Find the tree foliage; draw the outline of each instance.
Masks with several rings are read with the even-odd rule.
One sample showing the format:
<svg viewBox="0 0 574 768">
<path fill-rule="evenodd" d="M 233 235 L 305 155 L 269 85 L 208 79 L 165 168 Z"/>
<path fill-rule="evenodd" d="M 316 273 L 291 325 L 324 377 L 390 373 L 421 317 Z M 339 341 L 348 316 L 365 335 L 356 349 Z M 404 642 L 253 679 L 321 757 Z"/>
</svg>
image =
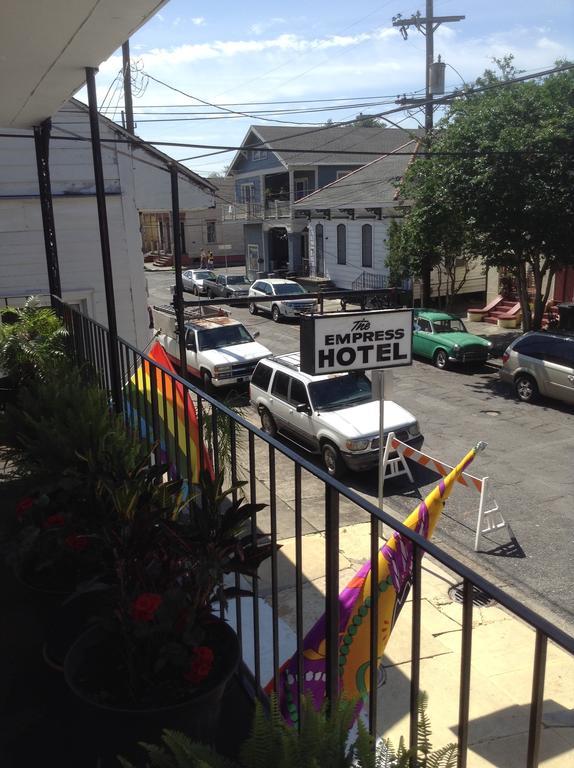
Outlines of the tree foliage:
<svg viewBox="0 0 574 768">
<path fill-rule="evenodd" d="M 477 83 L 488 90 L 454 100 L 432 139 L 429 156 L 420 158 L 410 167 L 401 186 L 401 197 L 413 202 L 396 248 L 403 259 L 408 261 L 414 274 L 420 274 L 423 263 L 434 267 L 455 254 L 459 258 L 481 257 L 486 266 L 503 267 L 514 276 L 519 290 L 525 329 L 540 327 L 553 275 L 563 267 L 574 264 L 574 187 L 573 183 L 574 115 L 574 71 L 563 71 L 542 79 L 499 86 L 517 75 L 511 57 L 496 61 L 498 71 L 487 70 Z M 527 295 L 529 279 L 535 285 L 532 296 Z"/>
</svg>

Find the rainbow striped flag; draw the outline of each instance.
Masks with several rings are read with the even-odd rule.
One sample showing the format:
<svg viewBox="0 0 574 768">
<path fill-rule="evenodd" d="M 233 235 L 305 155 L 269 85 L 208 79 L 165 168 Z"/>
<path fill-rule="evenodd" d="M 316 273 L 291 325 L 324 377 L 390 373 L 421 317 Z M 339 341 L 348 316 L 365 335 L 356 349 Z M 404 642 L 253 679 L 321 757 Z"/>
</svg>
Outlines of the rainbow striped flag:
<svg viewBox="0 0 574 768">
<path fill-rule="evenodd" d="M 184 481 L 183 492 L 187 495 L 191 490 L 190 486 L 200 484 L 200 446 L 198 422 L 195 408 L 190 392 L 182 384 L 166 374 L 162 376 L 162 370 L 144 359 L 124 388 L 125 410 L 132 424 L 139 425 L 142 436 L 149 435 L 153 440 L 152 403 L 152 388 L 156 391 L 161 460 L 170 463 L 169 473 L 171 477 L 182 477 Z M 162 346 L 156 341 L 148 354 L 149 358 L 171 373 L 175 374 L 175 370 Z M 210 455 L 204 443 L 203 448 L 203 468 L 213 476 L 213 467 Z M 187 408 L 188 440 L 186 440 L 186 411 L 184 398 L 187 398 Z M 187 470 L 191 466 L 191 477 Z"/>
<path fill-rule="evenodd" d="M 368 703 L 370 677 L 371 587 L 371 561 L 365 563 L 339 596 L 339 689 L 343 697 L 358 701 L 362 704 Z M 378 564 L 378 587 L 377 666 L 381 663 L 387 642 L 410 587 L 413 565 L 413 543 L 398 532 L 394 532 L 379 551 Z M 297 678 L 297 653 L 281 667 L 279 699 L 282 713 L 288 723 L 295 724 L 298 718 L 297 705 L 299 693 L 310 696 L 318 710 L 326 697 L 326 618 L 324 614 L 306 635 L 303 645 L 303 663 L 304 685 L 300 688 Z M 404 521 L 404 525 L 429 540 L 441 514 L 446 500 L 460 475 L 469 466 L 480 447 L 480 443 L 439 483 Z M 272 679 L 264 689 L 269 693 L 275 690 Z"/>
</svg>

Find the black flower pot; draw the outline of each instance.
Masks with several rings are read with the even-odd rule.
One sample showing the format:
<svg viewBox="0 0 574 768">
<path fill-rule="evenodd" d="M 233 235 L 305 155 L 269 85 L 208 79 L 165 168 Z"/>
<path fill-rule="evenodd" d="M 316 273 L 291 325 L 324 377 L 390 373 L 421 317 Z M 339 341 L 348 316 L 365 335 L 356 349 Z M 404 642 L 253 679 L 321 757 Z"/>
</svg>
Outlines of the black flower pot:
<svg viewBox="0 0 574 768">
<path fill-rule="evenodd" d="M 108 606 L 111 598 L 111 590 L 108 588 L 87 590 L 74 593 L 58 605 L 47 623 L 43 648 L 43 658 L 49 666 L 59 671 L 63 671 L 65 658 L 74 643 L 85 632 L 100 618 Z"/>
<path fill-rule="evenodd" d="M 81 635 L 72 646 L 66 656 L 64 664 L 64 675 L 69 688 L 85 709 L 86 737 L 105 766 L 116 755 L 120 754 L 132 760 L 141 759 L 141 750 L 137 742 L 158 742 L 164 729 L 178 730 L 185 733 L 193 740 L 213 745 L 218 730 L 221 707 L 226 687 L 239 664 L 239 646 L 236 634 L 228 624 L 215 618 L 207 627 L 206 645 L 215 645 L 224 651 L 218 654 L 219 662 L 210 676 L 185 700 L 171 706 L 132 708 L 103 703 L 93 691 L 93 680 L 86 684 L 90 671 L 90 658 L 110 637 L 100 625 L 91 628 Z"/>
</svg>

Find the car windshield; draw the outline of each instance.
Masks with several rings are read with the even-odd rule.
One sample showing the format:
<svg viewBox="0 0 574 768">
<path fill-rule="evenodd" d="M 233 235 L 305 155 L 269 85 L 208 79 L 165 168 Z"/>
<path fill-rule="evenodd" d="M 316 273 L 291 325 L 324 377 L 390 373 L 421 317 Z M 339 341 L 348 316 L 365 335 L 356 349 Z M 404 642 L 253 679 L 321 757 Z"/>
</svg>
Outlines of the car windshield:
<svg viewBox="0 0 574 768">
<path fill-rule="evenodd" d="M 245 276 L 238 275 L 236 276 L 227 276 L 227 285 L 250 285 L 249 281 L 247 280 Z"/>
<path fill-rule="evenodd" d="M 371 400 L 371 383 L 363 373 L 351 373 L 311 383 L 308 388 L 314 409 L 319 411 L 348 408 Z"/>
<path fill-rule="evenodd" d="M 285 295 L 302 294 L 306 293 L 304 289 L 297 283 L 291 284 L 276 284 L 273 286 L 275 295 Z"/>
<path fill-rule="evenodd" d="M 462 321 L 458 319 L 442 319 L 440 320 L 434 320 L 432 323 L 434 333 L 442 333 L 465 332 L 467 331 Z"/>
<path fill-rule="evenodd" d="M 231 325 L 208 330 L 202 330 L 198 332 L 198 340 L 199 350 L 217 349 L 228 346 L 244 343 L 248 343 L 253 341 L 252 337 L 244 326 L 240 325 Z"/>
<path fill-rule="evenodd" d="M 213 272 L 209 271 L 197 271 L 193 274 L 193 278 L 202 280 L 205 279 L 209 279 L 216 280 L 216 276 Z"/>
</svg>

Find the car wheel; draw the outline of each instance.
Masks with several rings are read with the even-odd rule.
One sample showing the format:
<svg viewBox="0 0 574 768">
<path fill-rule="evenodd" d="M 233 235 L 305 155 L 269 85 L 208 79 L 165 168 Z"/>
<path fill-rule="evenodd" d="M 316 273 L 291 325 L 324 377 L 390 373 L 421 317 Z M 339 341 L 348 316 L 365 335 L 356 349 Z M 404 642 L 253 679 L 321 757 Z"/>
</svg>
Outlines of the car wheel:
<svg viewBox="0 0 574 768">
<path fill-rule="evenodd" d="M 447 353 L 442 349 L 438 349 L 434 356 L 434 363 L 436 367 L 442 370 L 446 369 L 448 365 L 448 358 Z"/>
<path fill-rule="evenodd" d="M 527 402 L 533 402 L 536 398 L 538 394 L 538 388 L 536 382 L 530 375 L 524 374 L 519 374 L 515 377 L 514 384 L 515 392 L 520 401 Z"/>
<path fill-rule="evenodd" d="M 281 318 L 281 314 L 278 306 L 277 305 L 273 305 L 272 310 L 272 317 L 273 321 L 277 323 L 279 322 Z"/>
<path fill-rule="evenodd" d="M 201 378 L 203 390 L 210 395 L 213 391 L 212 377 L 210 372 L 206 369 L 202 369 L 201 374 Z"/>
<path fill-rule="evenodd" d="M 266 408 L 261 408 L 260 414 L 262 430 L 271 436 L 275 437 L 277 433 L 277 428 L 276 423 L 272 415 Z"/>
<path fill-rule="evenodd" d="M 345 474 L 345 466 L 339 451 L 336 446 L 329 442 L 324 442 L 321 450 L 323 463 L 327 472 L 331 477 L 340 478 Z"/>
<path fill-rule="evenodd" d="M 249 312 L 251 315 L 255 315 L 258 313 L 258 309 L 254 302 L 250 302 L 249 305 Z"/>
</svg>

